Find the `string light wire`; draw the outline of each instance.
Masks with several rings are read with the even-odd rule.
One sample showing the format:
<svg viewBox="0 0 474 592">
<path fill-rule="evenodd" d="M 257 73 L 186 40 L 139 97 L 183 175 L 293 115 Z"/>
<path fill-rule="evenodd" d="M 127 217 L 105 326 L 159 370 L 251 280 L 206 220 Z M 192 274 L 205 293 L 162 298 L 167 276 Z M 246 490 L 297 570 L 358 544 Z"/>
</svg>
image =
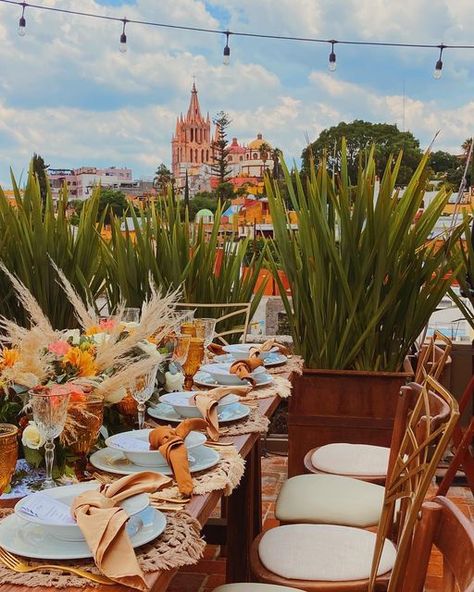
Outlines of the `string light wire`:
<svg viewBox="0 0 474 592">
<path fill-rule="evenodd" d="M 126 23 L 176 30 L 206 33 L 222 35 L 226 36 L 227 45 L 230 36 L 291 41 L 322 44 L 330 44 L 332 49 L 335 43 L 342 45 L 382 47 L 430 48 L 449 49 L 474 49 L 474 45 L 470 44 L 453 44 L 413 43 L 382 41 L 364 41 L 344 39 L 339 40 L 260 33 L 240 31 L 233 31 L 190 26 L 136 19 L 126 19 Z M 113 16 L 43 5 L 15 0 L 0 0 L 1 3 L 14 5 L 53 12 L 103 20 L 119 22 L 124 22 L 123 18 Z"/>
</svg>

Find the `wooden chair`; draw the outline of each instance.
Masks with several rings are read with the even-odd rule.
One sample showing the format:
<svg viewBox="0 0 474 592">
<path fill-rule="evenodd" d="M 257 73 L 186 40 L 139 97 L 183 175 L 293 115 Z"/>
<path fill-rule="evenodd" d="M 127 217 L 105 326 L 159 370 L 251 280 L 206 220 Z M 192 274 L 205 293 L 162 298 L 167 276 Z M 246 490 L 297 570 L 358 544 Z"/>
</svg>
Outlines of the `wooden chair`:
<svg viewBox="0 0 474 592">
<path fill-rule="evenodd" d="M 411 548 L 411 552 L 406 571 L 402 580 L 401 587 L 397 587 L 397 592 L 423 592 L 430 557 L 433 545 L 440 551 L 443 557 L 443 577 L 442 588 L 443 592 L 474 592 L 474 525 L 456 506 L 452 501 L 443 497 L 437 497 L 422 504 L 420 521 L 416 528 Z M 263 584 L 246 583 L 248 584 L 232 584 L 219 587 L 213 592 L 296 592 L 297 589 Z"/>
<path fill-rule="evenodd" d="M 372 592 L 378 590 L 398 591 L 405 573 L 412 546 L 413 533 L 424 498 L 435 473 L 436 468 L 448 443 L 459 415 L 457 403 L 453 397 L 431 377 L 427 377 L 425 386 L 412 385 L 419 393 L 386 483 L 382 514 L 376 534 L 365 529 L 323 524 L 295 524 L 280 526 L 269 530 L 257 537 L 252 546 L 250 559 L 252 572 L 257 581 L 270 584 L 291 586 L 310 592 Z"/>
<path fill-rule="evenodd" d="M 219 341 L 222 345 L 228 345 L 227 337 L 231 335 L 242 334 L 242 342 L 246 342 L 249 329 L 251 308 L 251 302 L 246 303 L 181 303 L 175 304 L 176 308 L 193 310 L 198 309 L 203 309 L 202 314 L 198 315 L 204 317 L 207 312 L 210 317 L 216 318 L 216 334 L 214 339 Z M 231 319 L 239 319 L 240 316 L 244 318 L 243 324 L 239 323 L 229 328 L 227 323 Z"/>
<path fill-rule="evenodd" d="M 400 586 L 396 592 L 423 592 L 426 575 L 432 546 L 436 546 L 443 556 L 443 579 L 442 588 L 443 592 L 474 592 L 474 525 L 456 506 L 452 501 L 443 497 L 437 497 L 432 500 L 424 503 L 421 510 L 421 519 L 416 529 L 411 548 L 411 555 Z"/>
<path fill-rule="evenodd" d="M 462 469 L 464 472 L 471 491 L 474 496 L 474 460 L 471 448 L 474 438 L 474 417 L 471 417 L 469 425 L 464 431 L 459 422 L 454 430 L 453 434 L 451 450 L 455 453 L 442 480 L 437 491 L 438 496 L 445 495 L 452 483 L 456 475 L 458 469 Z M 473 374 L 459 402 L 460 418 L 466 409 L 470 406 L 472 412 L 472 407 L 474 395 L 474 376 Z"/>
<path fill-rule="evenodd" d="M 336 443 L 310 449 L 304 458 L 304 464 L 307 471 L 314 473 L 325 473 L 343 475 L 374 483 L 383 484 L 387 475 L 389 456 L 389 449 L 385 447 L 361 444 Z M 452 344 L 451 340 L 436 330 L 433 335 L 420 349 L 415 374 L 415 383 L 422 384 L 428 375 L 438 380 L 451 360 L 450 355 Z"/>
</svg>

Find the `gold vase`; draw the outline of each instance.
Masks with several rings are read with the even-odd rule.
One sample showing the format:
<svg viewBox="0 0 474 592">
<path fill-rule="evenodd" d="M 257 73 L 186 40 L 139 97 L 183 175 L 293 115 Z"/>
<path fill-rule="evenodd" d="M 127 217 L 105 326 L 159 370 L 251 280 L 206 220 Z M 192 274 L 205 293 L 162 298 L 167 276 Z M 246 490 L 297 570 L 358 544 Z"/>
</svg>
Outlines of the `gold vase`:
<svg viewBox="0 0 474 592">
<path fill-rule="evenodd" d="M 100 396 L 93 393 L 87 395 L 86 400 L 76 401 L 70 401 L 68 411 L 68 415 L 75 422 L 74 438 L 73 442 L 68 445 L 71 451 L 78 455 L 83 456 L 87 455 L 91 450 L 95 444 L 98 438 L 100 429 L 103 423 L 104 407 L 104 399 Z"/>
<path fill-rule="evenodd" d="M 199 369 L 202 363 L 204 356 L 204 339 L 193 337 L 190 340 L 189 348 L 187 358 L 183 365 L 183 369 L 185 376 L 185 380 L 184 384 L 185 390 L 192 390 L 193 386 L 193 377 Z"/>
<path fill-rule="evenodd" d="M 15 470 L 18 456 L 18 428 L 11 424 L 2 423 L 0 426 L 0 494 L 2 494 L 10 483 L 12 476 Z"/>
</svg>

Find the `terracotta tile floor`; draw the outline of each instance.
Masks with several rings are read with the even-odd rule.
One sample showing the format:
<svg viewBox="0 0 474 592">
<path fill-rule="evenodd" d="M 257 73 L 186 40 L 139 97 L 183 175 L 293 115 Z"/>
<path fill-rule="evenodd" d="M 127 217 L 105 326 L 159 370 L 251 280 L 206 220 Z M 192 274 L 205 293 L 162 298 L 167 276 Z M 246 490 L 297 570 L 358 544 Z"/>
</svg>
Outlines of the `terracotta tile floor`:
<svg viewBox="0 0 474 592">
<path fill-rule="evenodd" d="M 176 574 L 169 588 L 169 592 L 210 592 L 216 587 L 225 583 L 225 571 L 226 559 L 220 556 L 220 547 L 208 545 L 205 550 L 203 559 L 194 566 L 183 568 Z M 278 456 L 270 456 L 262 459 L 262 513 L 264 530 L 279 525 L 274 516 L 274 509 L 276 497 L 282 484 L 287 477 L 287 458 Z M 470 519 L 474 521 L 474 500 L 470 489 L 462 487 L 452 487 L 449 492 L 448 497 L 454 501 Z M 425 592 L 443 592 L 441 579 L 442 569 L 442 559 L 435 549 L 431 558 Z"/>
</svg>

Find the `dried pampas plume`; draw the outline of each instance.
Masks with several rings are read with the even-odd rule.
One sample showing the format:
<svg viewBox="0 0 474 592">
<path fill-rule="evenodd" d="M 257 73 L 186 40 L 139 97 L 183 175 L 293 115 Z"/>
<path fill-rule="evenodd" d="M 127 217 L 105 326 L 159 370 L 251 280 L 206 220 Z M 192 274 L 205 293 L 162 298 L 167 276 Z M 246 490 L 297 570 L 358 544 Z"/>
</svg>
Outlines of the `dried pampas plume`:
<svg viewBox="0 0 474 592">
<path fill-rule="evenodd" d="M 25 309 L 32 323 L 42 330 L 47 338 L 52 341 L 56 338 L 56 334 L 50 323 L 49 319 L 44 313 L 37 301 L 25 285 L 15 276 L 9 271 L 3 262 L 0 262 L 0 268 L 9 278 L 13 286 L 19 300 Z"/>
<path fill-rule="evenodd" d="M 75 316 L 84 330 L 86 330 L 98 323 L 98 319 L 96 313 L 91 307 L 87 308 L 72 284 L 66 277 L 62 270 L 61 270 L 50 257 L 51 264 L 59 276 L 59 280 L 58 282 L 65 292 L 69 300 L 73 307 Z"/>
</svg>

